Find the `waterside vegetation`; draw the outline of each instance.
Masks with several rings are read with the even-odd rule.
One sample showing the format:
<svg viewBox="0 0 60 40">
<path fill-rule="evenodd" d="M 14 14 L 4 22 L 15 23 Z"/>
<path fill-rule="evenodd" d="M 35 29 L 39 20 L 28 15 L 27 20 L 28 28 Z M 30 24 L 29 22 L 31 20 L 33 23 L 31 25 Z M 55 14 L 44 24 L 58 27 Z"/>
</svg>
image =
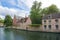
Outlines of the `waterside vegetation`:
<svg viewBox="0 0 60 40">
<path fill-rule="evenodd" d="M 13 21 L 10 15 L 6 15 L 4 21 L 4 25 L 5 27 L 12 26 L 12 21 Z"/>
<path fill-rule="evenodd" d="M 60 12 L 58 8 L 55 4 L 50 5 L 50 6 L 45 8 L 41 8 L 41 4 L 43 3 L 35 1 L 34 1 L 33 5 L 32 5 L 30 13 L 30 17 L 32 24 L 28 26 L 32 26 L 37 27 L 41 25 L 42 25 L 42 21 L 43 13 L 45 15 L 55 13 L 59 13 Z M 13 24 L 12 20 L 13 21 L 10 15 L 6 15 L 4 20 L 0 20 L 0 22 L 1 22 L 7 27 L 8 26 L 12 26 L 12 22 Z"/>
<path fill-rule="evenodd" d="M 40 24 L 41 26 L 42 24 L 42 19 L 43 15 L 45 15 L 55 13 L 59 13 L 60 12 L 58 8 L 55 4 L 50 5 L 50 6 L 45 8 L 41 8 L 41 4 L 43 3 L 35 1 L 32 6 L 31 9 L 30 13 L 30 17 L 32 24 L 29 26 L 36 26 Z"/>
</svg>

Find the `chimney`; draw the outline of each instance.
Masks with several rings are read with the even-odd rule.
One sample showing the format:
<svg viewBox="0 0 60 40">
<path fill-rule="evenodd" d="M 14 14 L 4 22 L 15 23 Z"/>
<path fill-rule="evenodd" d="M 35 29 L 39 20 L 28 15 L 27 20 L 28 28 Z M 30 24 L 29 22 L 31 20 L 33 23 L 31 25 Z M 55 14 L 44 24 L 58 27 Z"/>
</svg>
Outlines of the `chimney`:
<svg viewBox="0 0 60 40">
<path fill-rule="evenodd" d="M 14 15 L 13 21 L 13 25 L 16 25 L 16 15 Z"/>
</svg>

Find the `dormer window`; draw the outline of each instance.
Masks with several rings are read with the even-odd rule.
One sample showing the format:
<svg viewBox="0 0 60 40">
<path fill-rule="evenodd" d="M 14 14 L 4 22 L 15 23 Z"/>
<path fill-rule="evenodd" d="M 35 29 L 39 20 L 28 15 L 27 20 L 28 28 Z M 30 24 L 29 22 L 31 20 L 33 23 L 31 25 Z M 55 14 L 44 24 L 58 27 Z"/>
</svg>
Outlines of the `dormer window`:
<svg viewBox="0 0 60 40">
<path fill-rule="evenodd" d="M 50 16 L 47 17 L 50 18 Z"/>
<path fill-rule="evenodd" d="M 52 18 L 51 14 L 50 16 L 49 14 L 48 18 Z"/>
</svg>

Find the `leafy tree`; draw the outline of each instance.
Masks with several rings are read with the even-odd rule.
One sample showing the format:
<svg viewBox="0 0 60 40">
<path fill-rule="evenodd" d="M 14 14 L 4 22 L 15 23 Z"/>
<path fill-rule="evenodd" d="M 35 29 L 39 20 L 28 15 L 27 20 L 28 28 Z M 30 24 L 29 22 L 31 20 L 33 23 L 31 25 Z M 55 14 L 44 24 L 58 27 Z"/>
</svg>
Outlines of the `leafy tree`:
<svg viewBox="0 0 60 40">
<path fill-rule="evenodd" d="M 59 10 L 56 5 L 53 4 L 49 6 L 50 7 L 44 8 L 41 12 L 41 13 L 46 14 L 58 13 L 59 11 Z"/>
<path fill-rule="evenodd" d="M 38 3 L 36 0 L 32 6 L 30 13 L 31 13 L 30 16 L 32 23 L 33 24 L 41 24 L 41 12 L 40 14 L 41 10 L 41 7 L 40 9 L 41 5 L 41 2 Z"/>
<path fill-rule="evenodd" d="M 12 19 L 10 15 L 6 15 L 4 21 L 4 25 L 7 26 L 5 27 L 12 26 Z"/>
<path fill-rule="evenodd" d="M 59 11 L 59 10 L 56 5 L 52 4 L 52 5 L 48 7 L 48 14 L 54 13 L 58 13 Z"/>
<path fill-rule="evenodd" d="M 41 6 L 41 2 L 38 2 L 36 0 L 32 6 L 30 13 L 30 19 L 31 17 L 32 24 L 41 24 L 42 22 L 42 16 L 43 14 L 47 14 L 58 13 L 59 11 L 59 10 L 56 5 L 53 4 L 46 8 L 42 9 L 40 8 Z"/>
<path fill-rule="evenodd" d="M 48 10 L 49 9 L 45 8 L 44 9 L 43 8 L 41 12 L 43 16 L 43 14 L 48 14 Z"/>
</svg>

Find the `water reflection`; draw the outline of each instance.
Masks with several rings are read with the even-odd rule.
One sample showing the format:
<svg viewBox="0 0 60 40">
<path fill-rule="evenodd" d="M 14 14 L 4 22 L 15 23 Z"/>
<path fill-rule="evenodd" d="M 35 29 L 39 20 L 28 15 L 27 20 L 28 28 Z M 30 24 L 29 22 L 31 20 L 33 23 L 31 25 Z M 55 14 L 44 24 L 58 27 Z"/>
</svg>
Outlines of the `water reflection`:
<svg viewBox="0 0 60 40">
<path fill-rule="evenodd" d="M 6 29 L 4 30 L 5 34 L 4 32 L 5 36 L 5 40 L 14 40 L 14 32 L 12 31 L 10 31 Z"/>
<path fill-rule="evenodd" d="M 0 28 L 0 40 L 4 40 L 4 35 L 5 37 L 4 32 L 4 28 Z"/>
<path fill-rule="evenodd" d="M 9 30 L 4 30 L 4 28 L 0 28 L 0 40 L 60 40 L 60 34 L 49 33 L 45 33 L 35 32 L 30 32 L 17 30 L 7 29 Z"/>
</svg>

